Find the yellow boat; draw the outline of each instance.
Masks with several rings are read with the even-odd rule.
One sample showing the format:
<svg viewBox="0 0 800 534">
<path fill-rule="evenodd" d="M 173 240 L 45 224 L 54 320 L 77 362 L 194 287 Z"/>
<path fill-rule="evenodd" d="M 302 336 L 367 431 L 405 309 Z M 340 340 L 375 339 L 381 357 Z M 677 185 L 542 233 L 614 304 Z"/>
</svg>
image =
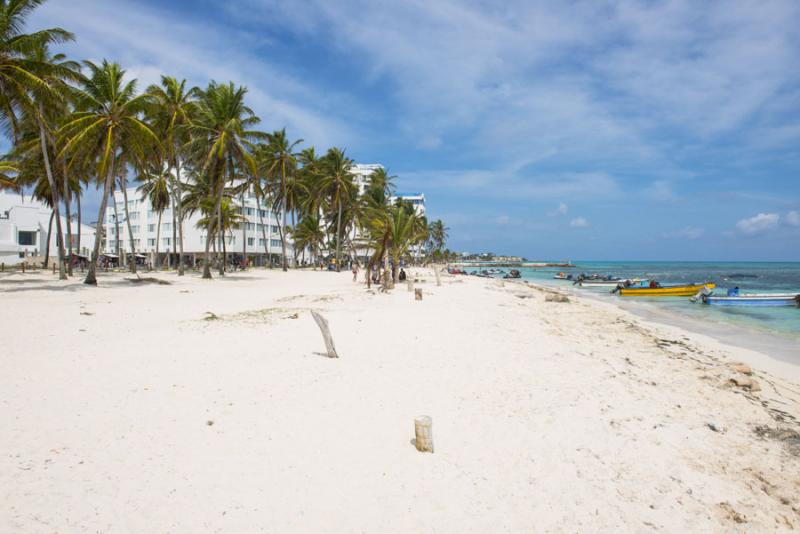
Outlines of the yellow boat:
<svg viewBox="0 0 800 534">
<path fill-rule="evenodd" d="M 684 296 L 693 296 L 705 287 L 710 289 L 716 288 L 715 284 L 710 282 L 703 284 L 683 285 L 675 286 L 633 288 L 621 288 L 618 292 L 623 296 L 672 296 L 677 297 Z"/>
</svg>

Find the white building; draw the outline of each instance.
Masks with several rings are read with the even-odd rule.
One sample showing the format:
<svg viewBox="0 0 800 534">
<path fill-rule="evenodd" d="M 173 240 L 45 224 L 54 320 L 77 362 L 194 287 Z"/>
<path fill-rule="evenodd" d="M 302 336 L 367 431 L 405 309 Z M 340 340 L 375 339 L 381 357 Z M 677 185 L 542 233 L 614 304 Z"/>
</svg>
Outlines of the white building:
<svg viewBox="0 0 800 534">
<path fill-rule="evenodd" d="M 377 170 L 385 168 L 380 164 L 356 164 L 351 165 L 350 171 L 354 176 L 354 181 L 359 189 L 359 195 L 363 194 L 368 183 L 370 175 Z"/>
<path fill-rule="evenodd" d="M 248 259 L 255 265 L 267 265 L 270 256 L 276 262 L 282 252 L 279 228 L 280 221 L 272 211 L 262 204 L 259 212 L 254 195 L 245 194 L 243 215 L 245 220 L 238 229 L 227 231 L 225 238 L 225 247 L 231 261 L 240 262 L 245 242 Z M 135 249 L 141 260 L 155 263 L 156 242 L 158 238 L 158 250 L 163 266 L 172 260 L 168 256 L 179 250 L 176 240 L 180 238 L 177 228 L 173 239 L 173 213 L 170 207 L 161 214 L 160 235 L 158 231 L 158 213 L 153 211 L 149 200 L 142 200 L 135 186 L 127 189 L 128 210 Z M 119 250 L 125 258 L 130 252 L 130 242 L 124 206 L 124 196 L 120 190 L 114 193 L 115 206 L 109 202 L 105 218 L 105 238 L 101 244 L 105 256 L 115 259 L 117 255 L 116 217 L 119 216 Z M 205 252 L 206 232 L 196 225 L 203 215 L 198 211 L 184 218 L 183 227 L 185 262 L 190 265 L 201 260 Z M 291 261 L 293 257 L 290 239 L 287 243 L 287 255 Z M 222 240 L 218 237 L 218 242 L 212 245 L 212 249 L 222 250 Z M 239 206 L 240 199 L 236 198 L 235 203 Z"/>
<path fill-rule="evenodd" d="M 51 260 L 58 259 L 56 221 L 53 220 L 52 229 L 48 232 L 52 210 L 41 202 L 24 195 L 17 193 L 0 191 L 0 262 L 13 265 L 26 261 L 36 263 L 42 261 L 48 248 Z M 88 257 L 94 245 L 95 229 L 87 225 L 81 225 L 80 230 L 74 217 L 71 223 L 72 233 L 70 237 L 73 247 L 77 247 L 79 232 L 80 234 L 80 250 L 74 251 Z M 61 216 L 62 232 L 67 232 L 66 218 Z"/>
</svg>

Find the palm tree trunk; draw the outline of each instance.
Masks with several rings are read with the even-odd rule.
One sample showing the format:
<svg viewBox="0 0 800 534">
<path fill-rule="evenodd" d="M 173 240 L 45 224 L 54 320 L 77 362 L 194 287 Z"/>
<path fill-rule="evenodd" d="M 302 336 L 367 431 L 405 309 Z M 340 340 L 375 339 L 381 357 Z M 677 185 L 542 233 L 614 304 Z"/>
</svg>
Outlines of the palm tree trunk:
<svg viewBox="0 0 800 534">
<path fill-rule="evenodd" d="M 295 269 L 299 268 L 298 267 L 298 257 L 296 244 L 293 236 L 292 251 L 293 251 L 294 265 Z M 296 227 L 295 211 L 292 209 L 291 216 L 292 222 L 292 226 L 293 232 Z"/>
<path fill-rule="evenodd" d="M 338 206 L 337 226 L 336 243 L 336 269 L 339 273 L 341 269 L 340 259 L 341 241 L 341 228 L 342 210 L 342 206 L 341 199 L 339 199 Z"/>
<path fill-rule="evenodd" d="M 137 275 L 136 260 L 136 254 L 135 245 L 128 206 L 128 201 L 125 176 L 121 175 L 121 188 L 123 193 L 124 207 L 126 218 L 126 223 L 129 235 L 129 239 L 131 250 L 131 256 L 132 260 L 130 264 L 130 272 Z"/>
<path fill-rule="evenodd" d="M 177 255 L 176 238 L 177 240 L 176 215 L 176 205 L 174 196 L 170 195 L 171 202 L 172 226 L 172 248 L 171 246 L 172 254 L 173 264 L 176 269 L 178 265 L 174 264 L 175 256 Z"/>
<path fill-rule="evenodd" d="M 84 284 L 97 285 L 96 274 L 97 263 L 99 258 L 99 254 L 100 244 L 102 240 L 104 227 L 103 223 L 108 199 L 113 181 L 113 177 L 115 162 L 115 155 L 112 151 L 111 161 L 104 184 L 103 195 L 100 202 L 99 210 L 97 220 L 97 230 L 95 236 L 95 240 L 86 278 Z"/>
<path fill-rule="evenodd" d="M 264 242 L 265 251 L 265 255 L 269 258 L 269 251 L 268 247 L 269 243 L 267 237 L 266 228 L 264 225 L 264 221 L 261 208 L 260 199 L 260 195 L 256 192 L 256 202 L 260 223 L 262 227 L 262 234 Z"/>
<path fill-rule="evenodd" d="M 155 254 L 156 252 L 155 265 L 157 270 L 160 266 L 159 246 L 160 238 L 160 230 L 163 212 L 159 210 L 158 214 L 157 231 L 156 245 Z"/>
<path fill-rule="evenodd" d="M 115 218 L 115 243 L 117 258 L 120 267 L 123 263 L 122 253 L 121 255 L 120 235 L 119 216 L 116 200 L 114 196 L 112 196 Z"/>
<path fill-rule="evenodd" d="M 79 254 L 81 253 L 81 245 L 82 223 L 82 215 L 81 200 L 82 192 L 79 188 L 79 191 L 76 197 L 77 219 L 78 232 L 77 233 L 77 240 L 76 247 Z"/>
<path fill-rule="evenodd" d="M 282 217 L 281 230 L 282 252 L 283 257 L 282 260 L 282 269 L 285 273 L 288 269 L 286 250 L 285 228 L 286 226 L 286 213 L 287 201 L 286 182 L 285 163 L 282 158 L 281 163 L 281 174 L 282 200 Z"/>
<path fill-rule="evenodd" d="M 176 204 L 178 215 L 179 247 L 178 270 L 178 276 L 183 276 L 184 274 L 183 256 L 184 250 L 183 221 L 182 198 L 181 188 L 180 163 L 179 158 L 175 158 L 176 180 L 175 186 Z"/>
<path fill-rule="evenodd" d="M 62 156 L 61 161 L 63 180 L 63 184 L 65 196 L 64 199 L 66 215 L 67 235 L 67 245 L 69 253 L 68 257 L 67 270 L 68 277 L 73 275 L 73 262 L 74 258 L 73 251 L 72 235 L 71 213 L 71 192 L 69 185 L 66 161 Z"/>
<path fill-rule="evenodd" d="M 45 169 L 49 186 L 51 190 L 51 199 L 56 220 L 58 253 L 59 261 L 59 280 L 67 280 L 64 262 L 64 243 L 59 211 L 59 197 L 58 192 L 50 164 L 50 160 L 46 140 L 46 134 L 43 119 L 43 106 L 40 102 L 39 107 L 39 115 L 38 119 L 40 147 L 42 151 Z"/>
<path fill-rule="evenodd" d="M 48 240 L 47 245 L 45 248 L 45 256 L 43 266 L 45 269 L 48 267 L 49 259 L 49 251 L 50 249 L 49 244 L 52 234 L 52 230 L 53 220 L 55 215 L 55 211 L 51 209 L 51 214 L 49 219 L 47 236 Z"/>
<path fill-rule="evenodd" d="M 247 249 L 246 234 L 247 226 L 249 222 L 246 217 L 245 199 L 243 190 L 240 195 L 241 203 L 242 215 L 244 219 L 242 226 L 243 248 L 243 269 L 247 264 Z"/>
</svg>

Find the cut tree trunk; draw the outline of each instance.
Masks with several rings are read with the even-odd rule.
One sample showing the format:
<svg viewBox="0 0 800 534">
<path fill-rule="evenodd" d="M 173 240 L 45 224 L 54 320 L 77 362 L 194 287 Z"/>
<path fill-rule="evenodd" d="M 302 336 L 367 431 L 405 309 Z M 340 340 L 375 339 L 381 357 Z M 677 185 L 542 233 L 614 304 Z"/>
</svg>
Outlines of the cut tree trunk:
<svg viewBox="0 0 800 534">
<path fill-rule="evenodd" d="M 338 358 L 334 343 L 327 320 L 313 309 L 311 313 L 314 319 L 321 331 L 326 346 L 327 356 L 331 358 Z"/>
<path fill-rule="evenodd" d="M 415 446 L 418 451 L 434 453 L 434 447 L 432 429 L 432 419 L 428 416 L 419 416 L 414 419 L 415 429 Z"/>
</svg>

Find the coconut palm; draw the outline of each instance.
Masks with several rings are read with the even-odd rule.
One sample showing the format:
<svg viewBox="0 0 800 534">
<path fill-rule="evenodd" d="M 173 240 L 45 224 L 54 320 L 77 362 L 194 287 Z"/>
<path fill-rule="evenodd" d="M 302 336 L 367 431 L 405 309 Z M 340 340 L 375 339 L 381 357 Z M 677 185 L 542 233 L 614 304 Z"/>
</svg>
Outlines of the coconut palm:
<svg viewBox="0 0 800 534">
<path fill-rule="evenodd" d="M 53 28 L 36 31 L 28 34 L 21 32 L 26 26 L 26 18 L 45 0 L 0 0 L 0 124 L 15 142 L 18 137 L 18 114 L 22 108 L 35 109 L 35 104 L 31 97 L 32 88 L 47 89 L 47 85 L 41 77 L 42 73 L 48 71 L 47 64 L 43 64 L 35 57 L 34 52 L 48 45 L 73 40 L 73 35 L 62 28 Z"/>
<path fill-rule="evenodd" d="M 311 256 L 311 261 L 315 265 L 321 254 L 321 250 L 325 240 L 325 233 L 322 227 L 320 217 L 318 213 L 307 213 L 302 217 L 300 221 L 294 229 L 292 234 L 294 246 L 302 250 L 309 249 Z"/>
<path fill-rule="evenodd" d="M 282 271 L 288 271 L 286 248 L 286 211 L 294 209 L 298 206 L 291 204 L 296 199 L 296 195 L 289 196 L 289 181 L 295 176 L 297 168 L 297 156 L 294 152 L 296 146 L 304 140 L 289 141 L 285 129 L 274 132 L 268 136 L 269 142 L 266 149 L 266 158 L 265 167 L 266 175 L 271 185 L 270 190 L 274 212 L 280 209 L 281 215 L 280 235 L 282 247 Z"/>
<path fill-rule="evenodd" d="M 155 267 L 160 268 L 160 257 L 159 253 L 160 233 L 163 212 L 170 206 L 171 197 L 170 190 L 171 173 L 165 169 L 161 161 L 156 161 L 154 167 L 144 174 L 139 176 L 139 180 L 144 183 L 136 189 L 141 195 L 142 201 L 148 201 L 153 211 L 158 214 L 155 247 Z"/>
<path fill-rule="evenodd" d="M 353 164 L 352 160 L 347 157 L 342 149 L 336 148 L 331 148 L 322 159 L 321 166 L 320 189 L 327 198 L 330 209 L 336 212 L 336 232 L 335 236 L 336 250 L 336 265 L 337 271 L 341 270 L 342 215 L 345 207 L 352 200 L 355 187 L 354 176 L 350 170 Z"/>
<path fill-rule="evenodd" d="M 254 143 L 266 135 L 251 128 L 261 121 L 243 101 L 248 89 L 241 87 L 237 87 L 231 82 L 227 84 L 218 84 L 212 81 L 207 89 L 198 92 L 196 119 L 191 124 L 192 138 L 188 146 L 189 152 L 199 172 L 205 173 L 216 201 L 217 224 L 221 224 L 221 208 L 226 182 L 236 179 L 235 168 L 244 169 L 251 175 L 257 175 L 256 164 L 251 152 Z M 211 278 L 209 258 L 210 238 L 213 232 L 209 231 L 209 237 L 206 241 L 203 278 Z M 220 264 L 220 274 L 224 274 L 224 264 Z"/>
<path fill-rule="evenodd" d="M 0 162 L 0 189 L 5 188 L 15 190 L 19 187 L 16 181 L 16 175 L 19 171 L 17 164 L 4 157 Z"/>
<path fill-rule="evenodd" d="M 85 280 L 85 284 L 96 285 L 96 270 L 102 236 L 102 229 L 108 198 L 114 183 L 114 173 L 118 158 L 123 157 L 128 161 L 143 161 L 157 152 L 159 140 L 150 128 L 141 119 L 147 103 L 146 95 L 136 95 L 136 80 L 124 81 L 125 71 L 117 64 L 104 60 L 100 66 L 89 61 L 83 62 L 90 73 L 77 92 L 76 110 L 58 132 L 63 141 L 62 153 L 69 155 L 71 164 L 92 163 L 95 175 L 103 183 L 103 192 L 100 202 L 97 219 L 98 228 L 88 272 Z"/>
<path fill-rule="evenodd" d="M 195 87 L 187 89 L 185 80 L 181 80 L 168 76 L 161 76 L 161 85 L 150 85 L 146 91 L 151 97 L 151 105 L 148 110 L 148 118 L 153 129 L 162 140 L 162 147 L 171 183 L 171 201 L 174 206 L 173 215 L 176 219 L 173 229 L 173 242 L 177 242 L 179 251 L 178 276 L 184 275 L 183 254 L 184 249 L 183 224 L 184 215 L 182 209 L 182 172 L 185 155 L 185 147 L 189 139 L 191 123 L 196 110 L 196 97 L 199 90 Z M 171 170 L 176 171 L 173 180 Z M 177 240 L 174 238 L 177 226 Z"/>
</svg>

